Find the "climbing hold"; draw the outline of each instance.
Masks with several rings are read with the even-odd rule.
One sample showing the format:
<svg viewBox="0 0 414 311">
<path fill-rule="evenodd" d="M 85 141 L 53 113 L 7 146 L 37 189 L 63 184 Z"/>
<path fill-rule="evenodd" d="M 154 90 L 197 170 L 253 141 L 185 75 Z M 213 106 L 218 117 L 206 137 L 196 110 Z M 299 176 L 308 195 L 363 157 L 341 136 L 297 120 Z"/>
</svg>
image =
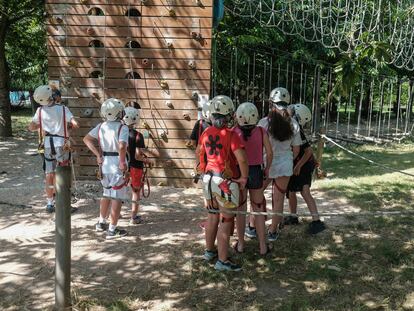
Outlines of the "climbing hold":
<svg viewBox="0 0 414 311">
<path fill-rule="evenodd" d="M 168 142 L 168 137 L 166 132 L 164 131 L 162 131 L 161 135 L 160 135 L 163 140 L 163 141 Z"/>
<path fill-rule="evenodd" d="M 161 80 L 160 83 L 161 88 L 164 89 L 168 89 L 169 87 L 168 82 L 165 80 Z"/>
<path fill-rule="evenodd" d="M 146 66 L 149 65 L 149 59 L 146 59 L 146 58 L 142 60 L 142 65 Z"/>
<path fill-rule="evenodd" d="M 147 0 L 141 0 L 141 4 L 145 5 L 147 2 Z"/>
<path fill-rule="evenodd" d="M 148 129 L 146 130 L 150 130 L 150 126 L 149 125 L 145 120 L 142 124 L 143 128 Z"/>
<path fill-rule="evenodd" d="M 82 5 L 86 5 L 88 2 L 88 0 L 80 0 L 80 2 Z"/>
<path fill-rule="evenodd" d="M 166 106 L 171 109 L 175 109 L 174 108 L 172 101 L 166 101 Z"/>
<path fill-rule="evenodd" d="M 79 61 L 74 59 L 69 59 L 68 61 L 67 59 L 67 64 L 72 67 L 77 67 L 79 65 Z"/>
<path fill-rule="evenodd" d="M 93 109 L 85 109 L 82 114 L 84 117 L 91 117 L 93 114 Z"/>
<path fill-rule="evenodd" d="M 100 95 L 98 93 L 94 92 L 93 91 L 92 95 L 95 99 L 100 100 Z"/>
<path fill-rule="evenodd" d="M 191 69 L 195 69 L 196 68 L 196 64 L 194 60 L 190 60 L 188 63 L 188 67 Z"/>
<path fill-rule="evenodd" d="M 187 121 L 191 121 L 191 119 L 190 115 L 185 113 L 184 115 L 183 113 L 183 118 Z"/>
<path fill-rule="evenodd" d="M 168 12 L 169 16 L 172 17 L 176 17 L 176 11 L 173 9 L 169 9 Z"/>
<path fill-rule="evenodd" d="M 197 103 L 199 99 L 199 95 L 197 91 L 193 91 L 192 94 L 191 98 L 193 101 L 197 101 Z"/>
<path fill-rule="evenodd" d="M 172 48 L 173 46 L 173 40 L 171 39 L 166 39 L 165 42 L 166 40 L 166 45 L 168 48 Z"/>
<path fill-rule="evenodd" d="M 146 139 L 149 138 L 150 134 L 149 136 L 149 131 L 148 130 L 144 130 L 142 133 L 144 138 Z"/>
<path fill-rule="evenodd" d="M 88 27 L 86 31 L 89 36 L 95 36 L 96 34 L 95 30 L 91 27 Z"/>
<path fill-rule="evenodd" d="M 194 147 L 191 141 L 192 140 L 187 140 L 185 144 L 186 147 L 190 149 L 193 149 Z"/>
</svg>

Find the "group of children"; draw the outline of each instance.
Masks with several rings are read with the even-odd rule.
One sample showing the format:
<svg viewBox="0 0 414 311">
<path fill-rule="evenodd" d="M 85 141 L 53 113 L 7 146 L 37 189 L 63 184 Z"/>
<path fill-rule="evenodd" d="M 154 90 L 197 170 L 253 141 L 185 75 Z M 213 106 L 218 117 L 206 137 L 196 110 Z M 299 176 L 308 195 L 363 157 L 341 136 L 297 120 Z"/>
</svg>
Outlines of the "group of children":
<svg viewBox="0 0 414 311">
<path fill-rule="evenodd" d="M 290 93 L 284 88 L 278 87 L 270 93 L 270 106 L 268 116 L 260 120 L 258 110 L 254 104 L 247 102 L 240 105 L 236 112 L 233 102 L 228 96 L 220 95 L 215 97 L 203 107 L 203 121 L 197 123 L 192 134 L 193 143 L 197 145 L 197 172 L 202 176 L 205 205 L 208 210 L 208 215 L 205 227 L 206 248 L 203 258 L 208 261 L 218 258 L 214 268 L 221 271 L 240 271 L 241 267 L 228 259 L 229 240 L 235 225 L 238 239 L 232 247 L 236 253 L 243 253 L 245 245 L 244 235 L 259 239 L 259 255 L 266 256 L 273 247 L 268 243 L 278 239 L 282 225 L 299 224 L 296 212 L 296 191 L 301 193 L 312 215 L 313 220 L 309 226 L 309 233 L 316 234 L 325 229 L 324 223 L 319 219 L 315 201 L 309 192 L 315 163 L 311 147 L 303 131 L 303 126 L 311 120 L 311 111 L 303 104 L 290 105 Z M 247 199 L 249 195 L 252 212 L 267 212 L 264 190 L 272 183 L 272 212 L 271 223 L 267 230 L 265 225 L 266 215 L 261 214 L 251 215 L 246 228 L 246 216 L 242 213 L 234 213 L 234 211 L 247 211 Z M 291 216 L 282 218 L 285 195 L 289 198 Z M 201 122 L 210 126 L 202 128 Z M 214 245 L 217 239 L 217 251 Z"/>
<path fill-rule="evenodd" d="M 208 213 L 205 229 L 206 249 L 203 258 L 209 261 L 219 257 L 214 267 L 218 270 L 240 271 L 241 267 L 229 260 L 228 252 L 230 236 L 233 232 L 236 218 L 237 240 L 233 248 L 238 253 L 243 253 L 245 246 L 245 236 L 259 239 L 259 255 L 266 256 L 272 249 L 270 242 L 277 240 L 282 226 L 299 223 L 296 213 L 296 191 L 301 193 L 313 217 L 309 230 L 312 235 L 322 231 L 326 228 L 319 218 L 315 202 L 310 192 L 311 181 L 315 163 L 311 147 L 303 131 L 303 126 L 312 119 L 308 108 L 303 104 L 290 105 L 290 94 L 285 88 L 275 88 L 270 95 L 270 107 L 268 116 L 260 120 L 259 112 L 254 104 L 247 102 L 240 105 L 236 112 L 232 99 L 223 95 L 217 96 L 202 106 L 202 118 L 197 122 L 191 135 L 192 142 L 196 148 L 198 171 L 202 179 L 205 202 Z M 93 128 L 82 140 L 96 157 L 104 196 L 100 202 L 100 214 L 95 230 L 101 232 L 106 231 L 106 239 L 125 236 L 127 232 L 117 226 L 120 215 L 122 201 L 127 199 L 129 185 L 132 190 L 132 202 L 131 224 L 139 224 L 142 220 L 138 213 L 140 194 L 143 184 L 143 165 L 150 162 L 144 152 L 144 136 L 135 129 L 139 126 L 140 112 L 139 107 L 126 107 L 119 99 L 111 98 L 104 101 L 101 106 L 101 115 L 104 121 Z M 32 131 L 38 131 L 44 139 L 44 166 L 46 177 L 47 212 L 51 213 L 55 210 L 54 195 L 55 167 L 70 165 L 71 149 L 68 130 L 80 128 L 78 123 L 68 108 L 61 104 L 59 91 L 46 85 L 35 89 L 34 99 L 40 105 L 28 129 Z M 272 221 L 266 231 L 266 214 L 250 215 L 246 225 L 246 216 L 242 212 L 235 216 L 234 211 L 246 211 L 249 196 L 252 212 L 267 212 L 264 190 L 272 183 Z M 291 215 L 284 219 L 282 215 L 285 195 L 289 200 Z M 217 239 L 217 251 L 215 245 Z"/>
<path fill-rule="evenodd" d="M 142 220 L 138 213 L 140 195 L 143 183 L 143 172 L 144 164 L 150 162 L 144 152 L 145 145 L 143 136 L 135 128 L 139 127 L 140 112 L 139 107 L 125 107 L 124 103 L 117 99 L 111 98 L 104 101 L 101 107 L 101 115 L 104 121 L 96 126 L 82 139 L 86 145 L 96 157 L 96 161 L 99 167 L 98 175 L 103 187 L 103 197 L 100 202 L 100 215 L 96 227 L 96 231 L 106 231 L 106 238 L 111 239 L 127 235 L 127 231 L 117 226 L 120 215 L 122 201 L 128 198 L 127 188 L 131 185 L 132 193 L 132 208 L 130 224 L 139 224 Z M 46 189 L 47 200 L 46 211 L 51 213 L 55 211 L 54 193 L 55 170 L 57 166 L 66 166 L 70 165 L 71 150 L 69 136 L 69 129 L 77 129 L 79 125 L 68 108 L 60 103 L 60 94 L 58 90 L 53 90 L 49 85 L 37 87 L 34 93 L 34 100 L 40 105 L 29 127 L 29 131 L 39 131 L 40 136 L 44 138 L 44 168 L 46 176 Z M 109 225 L 106 221 L 110 218 Z"/>
</svg>

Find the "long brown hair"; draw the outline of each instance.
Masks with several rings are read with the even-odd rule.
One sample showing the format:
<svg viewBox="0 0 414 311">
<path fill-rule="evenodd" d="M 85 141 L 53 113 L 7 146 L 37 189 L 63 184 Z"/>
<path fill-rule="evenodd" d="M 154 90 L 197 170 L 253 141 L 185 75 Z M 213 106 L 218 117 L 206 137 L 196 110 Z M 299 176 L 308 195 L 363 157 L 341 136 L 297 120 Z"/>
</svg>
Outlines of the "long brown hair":
<svg viewBox="0 0 414 311">
<path fill-rule="evenodd" d="M 269 123 L 269 132 L 271 136 L 275 139 L 279 141 L 285 141 L 291 139 L 294 133 L 291 123 L 291 117 L 286 109 L 279 110 L 275 108 L 270 112 Z"/>
</svg>

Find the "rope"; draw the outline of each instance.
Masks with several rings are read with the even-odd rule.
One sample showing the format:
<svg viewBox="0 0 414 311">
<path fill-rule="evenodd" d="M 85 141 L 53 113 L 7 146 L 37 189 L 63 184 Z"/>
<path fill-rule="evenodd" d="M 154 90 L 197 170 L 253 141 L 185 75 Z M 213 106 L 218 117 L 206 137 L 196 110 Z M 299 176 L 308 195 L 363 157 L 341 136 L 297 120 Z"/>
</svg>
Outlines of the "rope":
<svg viewBox="0 0 414 311">
<path fill-rule="evenodd" d="M 393 168 L 384 164 L 379 163 L 368 158 L 358 154 L 346 148 L 324 134 L 320 134 L 320 136 L 333 144 L 343 150 L 352 155 L 368 162 L 372 164 L 383 168 L 390 171 L 399 173 L 410 177 L 414 177 L 414 174 L 412 174 Z"/>
</svg>

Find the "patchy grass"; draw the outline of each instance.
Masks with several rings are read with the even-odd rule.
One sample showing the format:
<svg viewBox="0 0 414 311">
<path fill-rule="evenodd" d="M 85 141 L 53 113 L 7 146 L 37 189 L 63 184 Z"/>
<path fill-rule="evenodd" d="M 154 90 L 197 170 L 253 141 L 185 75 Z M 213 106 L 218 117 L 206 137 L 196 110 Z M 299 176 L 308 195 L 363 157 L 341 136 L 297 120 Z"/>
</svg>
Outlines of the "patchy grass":
<svg viewBox="0 0 414 311">
<path fill-rule="evenodd" d="M 339 197 L 346 198 L 349 202 L 366 210 L 387 209 L 411 209 L 414 196 L 414 191 L 413 186 L 414 178 L 373 165 L 361 159 L 355 157 L 335 147 L 327 148 L 323 159 L 323 167 L 328 173 L 329 178 L 319 181 L 315 184 L 318 189 L 326 191 L 326 196 Z M 367 145 L 349 148 L 353 151 L 375 161 L 393 168 L 409 173 L 414 174 L 414 143 L 405 143 L 403 144 L 395 144 L 387 146 L 377 146 Z"/>
<path fill-rule="evenodd" d="M 12 112 L 12 130 L 13 136 L 26 136 L 28 132 L 27 128 L 31 121 L 32 117 L 32 110 L 30 109 L 20 109 Z"/>
</svg>

